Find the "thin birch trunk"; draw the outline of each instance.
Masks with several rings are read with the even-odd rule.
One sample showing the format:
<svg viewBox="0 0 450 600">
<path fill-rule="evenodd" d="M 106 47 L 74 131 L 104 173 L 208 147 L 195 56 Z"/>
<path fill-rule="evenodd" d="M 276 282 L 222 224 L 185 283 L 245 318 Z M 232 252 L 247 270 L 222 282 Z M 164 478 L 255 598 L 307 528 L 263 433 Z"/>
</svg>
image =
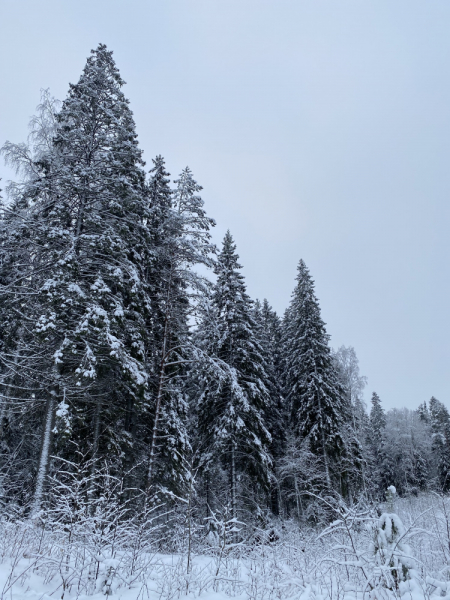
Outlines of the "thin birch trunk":
<svg viewBox="0 0 450 600">
<path fill-rule="evenodd" d="M 31 514 L 33 516 L 37 514 L 41 508 L 45 483 L 48 471 L 51 445 L 52 443 L 52 433 L 56 401 L 56 392 L 52 390 L 47 401 L 43 435 L 41 449 L 38 472 Z"/>
</svg>

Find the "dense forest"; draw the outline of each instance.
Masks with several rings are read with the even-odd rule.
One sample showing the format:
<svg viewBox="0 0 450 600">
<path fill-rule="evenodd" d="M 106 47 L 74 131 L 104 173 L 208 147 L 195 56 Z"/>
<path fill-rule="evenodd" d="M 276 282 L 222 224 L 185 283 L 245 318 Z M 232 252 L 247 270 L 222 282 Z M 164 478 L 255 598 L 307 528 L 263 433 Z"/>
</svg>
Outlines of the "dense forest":
<svg viewBox="0 0 450 600">
<path fill-rule="evenodd" d="M 101 514 L 104 522 L 150 524 L 158 530 L 159 548 L 175 548 L 181 529 L 189 527 L 189 542 L 226 534 L 236 546 L 246 539 L 259 544 L 262 530 L 269 528 L 272 541 L 279 537 L 274 523 L 295 522 L 310 527 L 332 523 L 336 506 L 374 506 L 383 501 L 388 487 L 404 498 L 432 492 L 440 495 L 450 489 L 450 414 L 443 403 L 434 398 L 416 408 L 385 411 L 375 391 L 368 408 L 363 400 L 366 379 L 361 374 L 353 347 L 332 350 L 308 266 L 300 259 L 289 305 L 283 316 L 277 315 L 267 300 L 255 301 L 248 296 L 234 238 L 228 231 L 220 248 L 215 247 L 210 233 L 215 221 L 207 215 L 198 184 L 188 166 L 172 181 L 161 155 L 146 168 L 138 142 L 133 118 L 112 53 L 102 44 L 90 55 L 78 83 L 71 85 L 65 100 L 59 103 L 46 92 L 32 122 L 28 144 L 5 143 L 2 150 L 7 163 L 16 169 L 18 182 L 10 183 L 0 209 L 0 505 L 4 519 L 67 523 Z"/>
</svg>

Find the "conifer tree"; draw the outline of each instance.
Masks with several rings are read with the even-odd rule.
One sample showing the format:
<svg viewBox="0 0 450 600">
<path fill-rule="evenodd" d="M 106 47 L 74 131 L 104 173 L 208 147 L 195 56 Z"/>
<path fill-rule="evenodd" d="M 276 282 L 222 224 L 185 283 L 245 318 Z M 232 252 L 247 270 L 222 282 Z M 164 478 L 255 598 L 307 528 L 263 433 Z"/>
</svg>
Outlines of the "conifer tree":
<svg viewBox="0 0 450 600">
<path fill-rule="evenodd" d="M 381 446 L 383 432 L 386 426 L 386 416 L 381 404 L 381 400 L 376 392 L 373 392 L 371 400 L 372 405 L 370 415 L 370 441 L 376 457 Z"/>
<path fill-rule="evenodd" d="M 288 421 L 282 395 L 280 371 L 281 331 L 281 323 L 279 317 L 265 298 L 262 304 L 257 300 L 254 305 L 255 333 L 260 345 L 263 359 L 263 365 L 266 376 L 265 384 L 269 393 L 269 400 L 265 416 L 265 421 L 267 428 L 271 435 L 271 440 L 270 450 L 273 462 L 273 471 L 271 477 L 271 497 L 272 511 L 278 515 L 280 511 L 279 484 L 277 480 L 277 465 L 284 453 L 284 448 L 286 441 L 286 428 Z"/>
<path fill-rule="evenodd" d="M 372 478 L 372 492 L 376 495 L 383 494 L 387 486 L 392 484 L 392 477 L 390 460 L 385 451 L 384 440 L 384 431 L 386 427 L 386 416 L 379 397 L 377 393 L 373 391 L 371 399 L 371 407 L 368 426 L 366 432 L 366 438 L 369 450 L 369 464 L 374 476 Z"/>
<path fill-rule="evenodd" d="M 121 89 L 124 83 L 109 51 L 101 44 L 89 58 L 78 83 L 70 86 L 69 94 L 56 116 L 55 130 L 49 149 L 34 161 L 35 176 L 27 178 L 21 194 L 21 203 L 28 207 L 27 234 L 33 258 L 33 269 L 30 275 L 40 313 L 33 327 L 35 344 L 40 343 L 41 367 L 45 377 L 40 394 L 46 401 L 41 449 L 36 488 L 36 509 L 41 502 L 43 481 L 47 472 L 56 411 L 64 411 L 71 422 L 72 439 L 79 444 L 90 443 L 93 458 L 104 452 L 119 466 L 123 453 L 127 453 L 128 439 L 125 429 L 126 413 L 141 405 L 146 393 L 147 376 L 146 359 L 147 314 L 150 308 L 145 272 L 152 260 L 147 224 L 149 217 L 145 175 L 131 111 Z"/>
<path fill-rule="evenodd" d="M 434 397 L 432 397 L 429 402 L 429 407 L 430 423 L 434 434 L 438 434 L 443 432 L 446 426 L 450 419 L 449 413 L 445 405 Z"/>
<path fill-rule="evenodd" d="M 264 422 L 270 397 L 265 385 L 266 375 L 263 368 L 262 350 L 255 334 L 256 325 L 252 313 L 252 302 L 247 294 L 232 235 L 227 231 L 215 270 L 217 277 L 212 298 L 212 310 L 209 315 L 210 323 L 202 323 L 204 346 L 228 368 L 221 379 L 215 380 L 204 376 L 202 393 L 198 406 L 198 427 L 203 438 L 209 465 L 218 456 L 229 473 L 231 507 L 234 518 L 237 513 L 238 473 L 244 473 L 251 477 L 253 489 L 257 483 L 263 488 L 267 487 L 271 463 L 269 452 L 270 436 Z"/>
<path fill-rule="evenodd" d="M 430 423 L 430 416 L 426 401 L 423 402 L 423 403 L 419 405 L 417 411 L 419 415 L 420 419 L 426 423 Z"/>
<path fill-rule="evenodd" d="M 333 483 L 345 493 L 348 475 L 348 465 L 343 465 L 344 460 L 360 460 L 359 449 L 347 447 L 345 430 L 350 422 L 350 409 L 333 362 L 328 342 L 329 338 L 320 314 L 319 304 L 314 291 L 314 283 L 303 260 L 299 261 L 297 283 L 285 320 L 285 346 L 284 350 L 287 367 L 285 392 L 291 407 L 291 418 L 295 432 L 301 439 L 308 438 L 311 450 L 322 458 L 326 485 L 331 491 Z"/>
<path fill-rule="evenodd" d="M 197 360 L 196 349 L 192 343 L 187 320 L 195 315 L 204 280 L 192 269 L 199 264 L 212 267 L 211 254 L 214 250 L 208 230 L 216 223 L 206 215 L 201 198 L 198 194 L 202 189 L 194 179 L 191 170 L 187 167 L 175 182 L 176 188 L 172 191 L 169 186 L 169 175 L 166 171 L 163 158 L 159 155 L 154 161 L 149 187 L 151 218 L 149 226 L 153 241 L 154 260 L 150 277 L 152 289 L 153 361 L 150 379 L 154 397 L 151 413 L 152 426 L 149 440 L 150 450 L 148 463 L 147 486 L 151 486 L 156 482 L 179 492 L 186 481 L 183 464 L 190 447 L 187 430 L 187 406 L 186 378 L 188 367 Z"/>
</svg>

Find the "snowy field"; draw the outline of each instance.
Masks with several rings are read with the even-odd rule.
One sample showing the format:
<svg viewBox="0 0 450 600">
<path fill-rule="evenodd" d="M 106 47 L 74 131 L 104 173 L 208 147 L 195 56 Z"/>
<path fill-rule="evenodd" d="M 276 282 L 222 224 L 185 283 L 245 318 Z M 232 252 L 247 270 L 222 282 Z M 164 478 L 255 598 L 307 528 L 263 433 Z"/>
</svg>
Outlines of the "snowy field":
<svg viewBox="0 0 450 600">
<path fill-rule="evenodd" d="M 235 542 L 233 527 L 218 528 L 218 536 L 200 544 L 193 536 L 190 555 L 186 536 L 184 552 L 170 554 L 158 552 L 155 540 L 143 530 L 124 526 L 123 531 L 105 525 L 92 529 L 92 519 L 81 525 L 48 523 L 44 526 L 29 522 L 2 522 L 0 536 L 0 598 L 15 600 L 109 598 L 126 600 L 203 598 L 221 600 L 229 597 L 248 600 L 317 599 L 370 599 L 409 598 L 416 600 L 430 598 L 450 598 L 447 588 L 450 572 L 450 499 L 431 494 L 397 500 L 382 508 L 393 511 L 377 515 L 375 511 L 336 509 L 336 519 L 326 528 L 313 528 L 291 522 L 274 526 L 278 540 L 270 542 L 263 532 L 254 535 L 252 543 Z"/>
</svg>

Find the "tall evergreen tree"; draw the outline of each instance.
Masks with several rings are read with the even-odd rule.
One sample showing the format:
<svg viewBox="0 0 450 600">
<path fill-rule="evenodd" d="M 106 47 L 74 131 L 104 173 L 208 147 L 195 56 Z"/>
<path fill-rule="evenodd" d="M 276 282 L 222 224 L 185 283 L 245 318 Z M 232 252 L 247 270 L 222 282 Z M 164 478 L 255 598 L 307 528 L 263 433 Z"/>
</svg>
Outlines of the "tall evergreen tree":
<svg viewBox="0 0 450 600">
<path fill-rule="evenodd" d="M 386 426 L 386 416 L 379 397 L 377 393 L 373 391 L 371 399 L 371 407 L 368 427 L 366 433 L 366 438 L 369 451 L 369 465 L 372 470 L 371 487 L 371 492 L 375 495 L 384 494 L 387 486 L 392 484 L 391 464 L 385 452 L 384 441 L 384 433 Z"/>
<path fill-rule="evenodd" d="M 253 487 L 257 484 L 267 487 L 271 463 L 269 451 L 270 435 L 265 425 L 264 419 L 269 401 L 268 391 L 265 385 L 266 375 L 264 371 L 262 351 L 255 332 L 256 326 L 252 313 L 252 302 L 247 294 L 232 235 L 227 231 L 215 270 L 217 277 L 212 299 L 212 310 L 209 317 L 213 322 L 203 323 L 201 335 L 211 337 L 205 344 L 213 355 L 228 367 L 223 377 L 216 381 L 205 378 L 198 408 L 198 426 L 207 449 L 210 464 L 218 456 L 229 473 L 231 506 L 234 518 L 237 513 L 238 473 L 250 475 Z"/>
<path fill-rule="evenodd" d="M 349 466 L 343 462 L 360 461 L 360 448 L 350 448 L 346 440 L 346 433 L 350 420 L 350 408 L 335 368 L 328 343 L 329 338 L 320 314 L 320 307 L 314 291 L 314 283 L 303 260 L 299 261 L 297 283 L 285 320 L 285 346 L 284 353 L 287 358 L 286 388 L 285 393 L 290 402 L 292 423 L 297 434 L 301 439 L 308 438 L 311 450 L 322 457 L 326 484 L 329 490 L 335 486 L 346 495 Z"/>
<path fill-rule="evenodd" d="M 269 399 L 265 416 L 266 425 L 271 435 L 271 442 L 270 449 L 273 462 L 273 471 L 271 477 L 271 501 L 273 514 L 280 514 L 280 498 L 277 465 L 284 453 L 284 448 L 286 441 L 286 428 L 288 421 L 282 394 L 280 371 L 281 331 L 281 323 L 279 317 L 265 298 L 262 304 L 257 300 L 254 306 L 254 315 L 256 326 L 255 333 L 260 345 L 263 359 L 263 365 L 266 376 L 265 384 L 269 393 Z"/>
<path fill-rule="evenodd" d="M 450 419 L 449 412 L 445 405 L 434 397 L 432 397 L 429 402 L 429 407 L 430 423 L 434 434 L 439 434 L 443 432 L 446 426 Z"/>
<path fill-rule="evenodd" d="M 146 337 L 150 304 L 145 270 L 153 259 L 147 224 L 150 217 L 143 164 L 131 111 L 121 89 L 124 83 L 109 51 L 101 44 L 89 58 L 78 83 L 70 86 L 69 94 L 56 116 L 55 132 L 49 149 L 34 161 L 35 176 L 28 178 L 21 193 L 21 203 L 28 207 L 27 232 L 33 265 L 30 275 L 40 313 L 33 327 L 33 336 L 40 345 L 41 367 L 45 377 L 39 395 L 46 403 L 35 499 L 36 508 L 40 505 L 44 479 L 47 472 L 56 415 L 63 412 L 71 423 L 71 438 L 79 445 L 89 443 L 94 460 L 100 453 L 107 453 L 118 468 L 130 445 L 125 427 L 127 411 L 139 410 L 147 392 Z"/>
<path fill-rule="evenodd" d="M 417 411 L 419 415 L 420 419 L 426 423 L 430 423 L 430 416 L 426 401 L 423 402 L 423 403 L 419 405 Z"/>
<path fill-rule="evenodd" d="M 386 426 L 386 416 L 381 404 L 381 400 L 376 392 L 373 392 L 371 400 L 372 405 L 370 415 L 370 438 L 371 442 L 376 454 L 379 449 L 382 439 L 383 432 Z"/>
<path fill-rule="evenodd" d="M 153 405 L 147 480 L 147 485 L 152 486 L 155 482 L 179 492 L 186 481 L 187 475 L 183 466 L 190 447 L 187 430 L 187 413 L 186 378 L 189 367 L 198 360 L 197 351 L 192 342 L 188 322 L 195 315 L 204 280 L 192 268 L 201 263 L 210 268 L 213 264 L 211 255 L 215 248 L 211 243 L 209 230 L 216 223 L 206 215 L 201 198 L 198 194 L 202 189 L 194 179 L 189 168 L 184 169 L 179 178 L 175 181 L 176 187 L 173 191 L 169 188 L 169 175 L 165 170 L 164 160 L 159 155 L 154 161 L 149 187 L 151 214 L 150 228 L 153 239 L 154 259 L 150 279 L 152 287 L 153 353 L 150 379 L 155 400 Z"/>
</svg>

